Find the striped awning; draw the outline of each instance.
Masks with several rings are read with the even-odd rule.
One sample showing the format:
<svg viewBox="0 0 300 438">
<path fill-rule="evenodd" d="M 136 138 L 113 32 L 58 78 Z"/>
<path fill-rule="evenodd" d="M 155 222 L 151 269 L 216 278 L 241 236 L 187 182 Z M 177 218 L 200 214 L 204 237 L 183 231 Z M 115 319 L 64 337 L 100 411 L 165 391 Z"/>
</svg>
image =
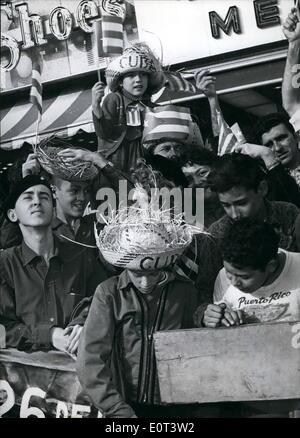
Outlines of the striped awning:
<svg viewBox="0 0 300 438">
<path fill-rule="evenodd" d="M 91 89 L 87 89 L 74 92 L 62 93 L 50 98 L 43 100 L 43 110 L 42 119 L 39 126 L 39 134 L 38 141 L 47 136 L 54 134 L 61 136 L 73 136 L 80 128 L 86 132 L 94 132 L 94 128 L 92 120 L 92 111 L 91 104 L 92 100 Z M 25 141 L 33 145 L 36 139 L 37 117 L 37 109 L 28 101 L 24 103 L 18 103 L 11 107 L 0 110 L 1 124 L 1 143 L 0 148 L 7 150 L 20 148 Z"/>
</svg>

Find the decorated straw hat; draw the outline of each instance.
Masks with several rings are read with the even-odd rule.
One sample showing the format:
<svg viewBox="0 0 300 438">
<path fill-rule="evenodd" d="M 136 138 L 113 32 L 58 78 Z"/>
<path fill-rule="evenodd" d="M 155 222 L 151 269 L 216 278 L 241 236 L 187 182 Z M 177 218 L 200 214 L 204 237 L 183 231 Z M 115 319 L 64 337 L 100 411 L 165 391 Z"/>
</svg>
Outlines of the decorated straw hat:
<svg viewBox="0 0 300 438">
<path fill-rule="evenodd" d="M 40 143 L 35 149 L 35 153 L 37 157 L 38 161 L 42 168 L 50 174 L 62 179 L 74 182 L 78 182 L 89 181 L 95 178 L 98 174 L 98 170 L 96 166 L 89 162 L 78 160 L 70 162 L 57 154 L 65 148 L 73 148 L 73 146 L 65 141 L 55 138 L 47 138 Z"/>
<path fill-rule="evenodd" d="M 107 225 L 98 235 L 96 231 L 96 241 L 99 249 L 106 261 L 115 266 L 142 271 L 164 269 L 173 265 L 186 248 L 191 242 L 192 238 L 188 230 L 173 221 L 168 223 L 155 223 L 155 222 L 112 224 Z"/>
<path fill-rule="evenodd" d="M 106 70 L 106 77 L 107 83 L 111 91 L 116 91 L 119 87 L 121 78 L 126 74 L 132 72 L 143 72 L 149 74 L 149 79 L 148 90 L 150 93 L 154 93 L 162 87 L 164 82 L 164 78 L 161 65 L 148 46 L 142 43 L 137 43 L 124 50 L 123 54 L 111 61 Z"/>
<path fill-rule="evenodd" d="M 120 209 L 118 213 L 113 214 L 105 227 L 98 234 L 96 224 L 95 227 L 95 234 L 97 246 L 105 259 L 111 264 L 119 267 L 142 271 L 164 269 L 174 265 L 176 261 L 190 243 L 191 243 L 193 234 L 189 226 L 183 223 L 181 215 L 177 217 L 171 217 L 169 209 L 164 211 L 154 205 L 153 198 L 148 202 L 143 199 L 142 189 L 137 186 L 137 193 L 135 197 L 138 206 L 133 206 L 128 208 Z M 143 194 L 147 197 L 146 190 Z"/>
</svg>

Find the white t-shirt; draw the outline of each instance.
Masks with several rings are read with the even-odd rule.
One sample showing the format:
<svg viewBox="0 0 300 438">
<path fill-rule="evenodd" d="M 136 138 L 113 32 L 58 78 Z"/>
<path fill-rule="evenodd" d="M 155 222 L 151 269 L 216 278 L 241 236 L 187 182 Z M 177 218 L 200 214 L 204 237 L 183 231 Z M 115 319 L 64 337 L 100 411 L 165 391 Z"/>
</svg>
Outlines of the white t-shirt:
<svg viewBox="0 0 300 438">
<path fill-rule="evenodd" d="M 215 283 L 214 300 L 216 304 L 223 302 L 229 307 L 234 310 L 243 310 L 244 318 L 244 323 L 259 322 L 282 321 L 291 321 L 300 320 L 300 253 L 295 253 L 283 251 L 286 255 L 285 265 L 280 275 L 272 284 L 262 287 L 252 294 L 243 292 L 230 284 L 226 276 L 224 268 L 220 271 Z"/>
</svg>

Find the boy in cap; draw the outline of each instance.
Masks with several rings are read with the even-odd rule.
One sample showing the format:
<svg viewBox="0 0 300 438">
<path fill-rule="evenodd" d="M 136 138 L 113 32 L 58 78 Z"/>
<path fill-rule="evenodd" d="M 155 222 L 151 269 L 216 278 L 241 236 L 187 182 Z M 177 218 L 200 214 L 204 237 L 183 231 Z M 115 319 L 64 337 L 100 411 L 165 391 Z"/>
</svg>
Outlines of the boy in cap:
<svg viewBox="0 0 300 438">
<path fill-rule="evenodd" d="M 48 350 L 52 348 L 68 352 L 72 354 L 76 352 L 81 331 L 85 316 L 85 308 L 82 302 L 84 298 L 93 294 L 96 284 L 105 278 L 93 264 L 89 265 L 85 263 L 85 250 L 67 242 L 62 242 L 54 236 L 51 227 L 53 216 L 53 198 L 51 188 L 45 179 L 35 175 L 29 175 L 18 182 L 13 189 L 7 199 L 5 208 L 8 219 L 14 223 L 18 223 L 24 240 L 20 245 L 1 251 L 0 256 L 0 323 L 6 327 L 6 343 L 8 347 L 13 347 L 23 350 Z"/>
<path fill-rule="evenodd" d="M 121 275 L 113 277 L 99 285 L 95 293 L 80 343 L 77 366 L 80 382 L 96 408 L 102 411 L 106 417 L 132 418 L 136 416 L 160 416 L 192 415 L 191 406 L 171 407 L 161 406 L 154 352 L 153 335 L 155 331 L 194 327 L 193 316 L 197 306 L 197 292 L 192 283 L 178 276 L 170 270 L 191 239 L 188 229 L 172 220 L 166 221 L 154 212 L 145 208 L 138 211 L 134 209 L 125 217 L 120 213 L 100 234 L 97 240 L 98 247 L 107 261 L 117 266 L 125 268 Z"/>
</svg>

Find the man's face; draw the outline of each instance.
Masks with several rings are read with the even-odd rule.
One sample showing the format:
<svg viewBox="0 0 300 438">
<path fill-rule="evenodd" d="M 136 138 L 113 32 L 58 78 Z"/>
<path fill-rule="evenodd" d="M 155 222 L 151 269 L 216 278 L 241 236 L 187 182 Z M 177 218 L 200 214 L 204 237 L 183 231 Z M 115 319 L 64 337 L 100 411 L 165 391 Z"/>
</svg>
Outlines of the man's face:
<svg viewBox="0 0 300 438">
<path fill-rule="evenodd" d="M 284 167 L 290 167 L 295 159 L 297 155 L 298 147 L 296 139 L 293 135 L 284 124 L 285 123 L 280 123 L 267 132 L 262 135 L 262 144 L 272 149 L 277 158 L 278 158 Z"/>
<path fill-rule="evenodd" d="M 58 180 L 55 186 L 55 197 L 60 208 L 66 218 L 70 218 L 75 219 L 82 217 L 83 214 L 88 202 L 89 202 L 91 193 L 91 188 L 88 182 L 71 182 L 63 180 Z"/>
<path fill-rule="evenodd" d="M 239 220 L 243 218 L 252 218 L 254 219 L 258 217 L 260 213 L 264 203 L 264 190 L 261 184 L 257 191 L 252 190 L 248 190 L 242 186 L 238 186 L 234 187 L 228 191 L 223 193 L 218 193 L 219 200 L 223 207 L 227 215 L 230 219 L 234 221 Z"/>
<path fill-rule="evenodd" d="M 203 188 L 207 187 L 207 179 L 209 174 L 211 170 L 210 166 L 206 165 L 202 165 L 194 163 L 190 164 L 188 164 L 182 167 L 182 171 L 189 181 L 191 186 L 195 187 L 199 187 Z"/>
<path fill-rule="evenodd" d="M 269 264 L 263 271 L 249 267 L 243 268 L 238 268 L 228 262 L 224 260 L 224 266 L 227 277 L 232 285 L 241 291 L 245 293 L 253 293 L 265 284 L 270 274 L 270 269 Z"/>
<path fill-rule="evenodd" d="M 156 286 L 162 279 L 164 277 L 164 273 L 161 271 L 140 271 L 128 270 L 128 273 L 129 277 L 136 288 L 143 294 L 148 294 L 152 292 Z"/>
<path fill-rule="evenodd" d="M 183 151 L 182 144 L 171 141 L 167 141 L 158 145 L 154 148 L 153 155 L 159 155 L 169 159 L 176 160 L 178 160 L 181 156 Z"/>
<path fill-rule="evenodd" d="M 8 215 L 13 222 L 19 221 L 20 225 L 36 227 L 49 226 L 51 223 L 53 215 L 53 202 L 52 195 L 48 187 L 41 184 L 29 188 L 22 193 L 17 200 L 14 209 L 9 210 Z"/>
</svg>

